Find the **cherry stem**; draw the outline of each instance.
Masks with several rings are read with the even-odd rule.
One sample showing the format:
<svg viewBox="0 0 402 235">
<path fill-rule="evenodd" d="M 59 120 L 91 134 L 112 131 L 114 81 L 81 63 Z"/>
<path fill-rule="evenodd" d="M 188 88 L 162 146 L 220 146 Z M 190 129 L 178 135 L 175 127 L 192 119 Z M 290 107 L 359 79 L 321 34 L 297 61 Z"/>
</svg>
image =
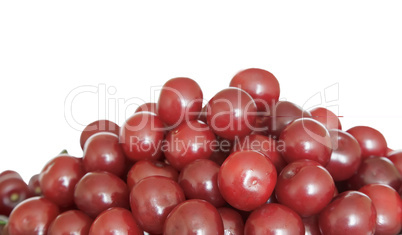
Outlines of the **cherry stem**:
<svg viewBox="0 0 402 235">
<path fill-rule="evenodd" d="M 10 197 L 10 199 L 13 203 L 14 202 L 18 201 L 20 197 L 18 193 L 12 193 Z"/>
<path fill-rule="evenodd" d="M 41 193 L 41 189 L 39 186 L 34 188 L 36 189 L 34 191 L 36 195 L 40 195 Z"/>
<path fill-rule="evenodd" d="M 68 154 L 68 151 L 65 149 L 64 149 L 58 154 L 60 155 L 64 154 Z"/>
</svg>

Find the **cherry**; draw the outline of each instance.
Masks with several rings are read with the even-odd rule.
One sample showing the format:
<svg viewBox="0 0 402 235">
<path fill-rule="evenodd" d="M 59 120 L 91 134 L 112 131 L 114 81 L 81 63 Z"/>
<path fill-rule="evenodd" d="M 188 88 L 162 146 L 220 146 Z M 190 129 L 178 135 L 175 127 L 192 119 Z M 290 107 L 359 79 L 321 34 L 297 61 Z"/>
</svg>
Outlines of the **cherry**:
<svg viewBox="0 0 402 235">
<path fill-rule="evenodd" d="M 83 166 L 86 172 L 99 171 L 107 171 L 120 177 L 122 177 L 125 172 L 126 158 L 122 149 L 119 143 L 119 137 L 114 134 L 105 132 L 101 132 L 93 135 L 88 139 L 84 147 Z"/>
<path fill-rule="evenodd" d="M 269 234 L 281 234 L 304 235 L 305 233 L 304 225 L 302 220 L 298 214 L 289 208 L 283 205 L 274 203 L 265 204 L 253 211 L 248 218 L 245 224 L 244 235 Z"/>
<path fill-rule="evenodd" d="M 48 229 L 50 224 L 56 217 L 60 212 L 58 207 L 56 204 L 45 198 L 39 197 L 34 197 L 27 199 L 17 205 L 11 213 L 9 218 L 8 229 L 9 234 L 15 235 L 32 234 L 47 234 Z"/>
<path fill-rule="evenodd" d="M 90 217 L 81 211 L 77 210 L 68 210 L 58 215 L 52 222 L 49 227 L 47 235 L 68 234 L 88 234 L 91 225 L 93 221 Z"/>
<path fill-rule="evenodd" d="M 116 234 L 143 235 L 143 232 L 136 222 L 129 210 L 124 208 L 114 207 L 106 210 L 101 213 L 94 221 L 91 226 L 88 234 L 91 235 Z"/>
<path fill-rule="evenodd" d="M 47 163 L 44 167 L 40 173 L 39 177 L 39 181 L 42 193 L 46 198 L 52 201 L 58 205 L 62 208 L 68 208 L 74 205 L 74 190 L 77 183 L 85 173 L 82 164 L 82 159 L 74 157 L 67 154 L 63 154 L 54 158 Z"/>
<path fill-rule="evenodd" d="M 381 157 L 386 156 L 387 152 L 387 143 L 383 135 L 377 130 L 373 128 L 366 126 L 356 126 L 347 130 L 348 133 L 355 137 L 359 144 L 361 148 L 361 152 L 362 156 L 363 159 L 372 156 L 377 156 Z"/>
<path fill-rule="evenodd" d="M 284 159 L 288 162 L 292 162 L 303 159 L 308 159 L 316 161 L 324 166 L 329 162 L 332 151 L 332 147 L 331 138 L 327 129 L 322 124 L 315 120 L 310 118 L 300 118 L 289 124 L 282 132 L 280 136 L 279 141 L 283 142 L 283 147 L 280 151 Z"/>
<path fill-rule="evenodd" d="M 224 228 L 224 234 L 231 234 L 235 235 L 239 234 L 240 235 L 244 233 L 244 224 L 243 219 L 239 213 L 235 210 L 227 207 L 222 207 L 218 208 L 218 210 L 222 219 Z"/>
<path fill-rule="evenodd" d="M 101 172 L 90 172 L 86 174 L 80 179 L 76 185 L 74 193 L 74 200 L 77 207 L 91 217 L 94 218 L 102 212 L 107 209 L 113 207 L 118 207 L 129 208 L 129 194 L 127 186 L 120 178 L 108 172 L 99 171 Z"/>
<path fill-rule="evenodd" d="M 171 126 L 175 127 L 186 121 L 197 119 L 200 112 L 202 108 L 203 94 L 201 89 L 197 83 L 193 80 L 189 78 L 183 77 L 179 77 L 168 80 L 163 86 L 158 100 L 157 107 L 157 112 L 160 118 L 167 126 Z"/>
<path fill-rule="evenodd" d="M 275 189 L 276 197 L 280 203 L 289 207 L 303 217 L 308 217 L 319 213 L 333 198 L 335 187 L 334 181 L 328 171 L 317 162 L 305 159 L 290 163 L 281 172 L 278 177 L 277 184 Z"/>
<path fill-rule="evenodd" d="M 218 187 L 218 175 L 220 167 L 219 165 L 212 161 L 207 159 L 198 159 L 185 166 L 180 173 L 179 177 L 178 182 L 183 190 L 187 199 L 202 199 L 207 201 L 216 207 L 220 207 L 225 205 L 226 203 L 221 194 Z"/>
<path fill-rule="evenodd" d="M 334 235 L 345 234 L 374 234 L 376 226 L 376 218 L 377 216 L 374 204 L 368 196 L 360 192 L 354 191 L 347 191 L 338 195 L 319 215 L 319 227 L 322 234 Z"/>
<path fill-rule="evenodd" d="M 333 129 L 337 129 L 341 130 L 342 128 L 340 121 L 337 115 L 336 115 L 331 111 L 325 108 L 321 107 L 318 107 L 311 110 L 310 111 L 312 118 L 318 121 L 324 125 L 328 130 Z"/>
<path fill-rule="evenodd" d="M 275 167 L 269 159 L 259 152 L 249 150 L 233 152 L 225 161 L 220 168 L 218 175 L 218 186 L 222 196 L 230 205 L 240 210 L 249 211 L 253 210 L 262 205 L 269 199 L 274 189 L 277 178 L 277 173 Z"/>
<path fill-rule="evenodd" d="M 150 233 L 157 234 L 161 234 L 163 231 L 163 225 L 168 215 L 173 209 L 177 205 L 185 200 L 184 194 L 178 183 L 169 178 L 161 176 L 152 176 L 143 179 L 132 188 L 130 195 L 130 202 L 132 214 L 142 229 Z"/>
<path fill-rule="evenodd" d="M 243 137 L 251 132 L 256 118 L 257 107 L 252 97 L 244 91 L 238 88 L 231 87 L 222 90 L 215 95 L 207 104 L 207 123 L 217 135 L 224 138 L 232 141 L 237 137 Z"/>
<path fill-rule="evenodd" d="M 214 134 L 210 128 L 205 124 L 196 120 L 194 120 L 182 124 L 177 127 L 169 132 L 166 137 L 166 145 L 164 146 L 164 150 L 165 157 L 169 163 L 178 170 L 180 170 L 188 164 L 193 161 L 197 159 L 206 159 L 210 157 L 215 150 L 217 146 L 217 142 Z"/>
<path fill-rule="evenodd" d="M 84 146 L 88 138 L 94 134 L 100 132 L 108 132 L 113 133 L 117 135 L 119 134 L 120 128 L 117 124 L 111 121 L 107 120 L 97 120 L 87 125 L 82 132 L 80 138 L 80 144 L 82 149 L 84 149 Z"/>
<path fill-rule="evenodd" d="M 183 202 L 176 206 L 171 212 L 168 216 L 165 222 L 163 232 L 164 235 L 191 234 L 210 234 L 223 235 L 224 231 L 222 219 L 218 211 L 214 206 L 207 202 L 203 200 L 199 199 L 191 199 Z"/>
<path fill-rule="evenodd" d="M 361 151 L 360 146 L 356 139 L 352 135 L 347 132 L 341 130 L 335 129 L 329 130 L 329 131 L 333 148 L 329 163 L 325 166 L 335 181 L 341 181 L 349 179 L 358 169 L 360 165 L 361 161 Z"/>
<path fill-rule="evenodd" d="M 359 191 L 367 195 L 372 201 L 376 210 L 377 215 L 376 224 L 376 228 L 375 230 L 376 234 L 397 234 L 401 231 L 402 225 L 402 201 L 397 191 L 390 187 L 386 185 L 380 184 L 370 184 L 362 187 Z"/>
<path fill-rule="evenodd" d="M 318 214 L 308 217 L 306 217 L 302 218 L 303 223 L 305 228 L 305 235 L 321 235 L 320 228 L 319 230 L 318 218 L 319 218 Z"/>
<path fill-rule="evenodd" d="M 127 177 L 127 184 L 130 191 L 131 191 L 132 187 L 136 184 L 141 180 L 147 177 L 152 176 L 164 176 L 170 178 L 175 181 L 177 181 L 179 176 L 178 172 L 175 168 L 170 165 L 169 165 L 164 162 L 158 161 L 140 160 L 133 165 L 129 171 Z"/>
<path fill-rule="evenodd" d="M 262 69 L 254 68 L 250 68 L 239 72 L 233 77 L 230 83 L 230 87 L 237 87 L 247 92 L 254 100 L 257 106 L 258 111 L 265 111 L 269 110 L 269 105 L 271 105 L 278 101 L 280 93 L 280 86 L 278 81 L 274 75 L 268 71 Z"/>
<path fill-rule="evenodd" d="M 146 160 L 158 160 L 162 155 L 162 144 L 164 137 L 164 126 L 161 120 L 155 114 L 148 112 L 138 112 L 133 115 L 129 118 L 125 122 L 121 129 L 119 139 L 120 143 L 127 158 L 133 161 Z"/>
<path fill-rule="evenodd" d="M 31 194 L 28 185 L 23 181 L 21 177 L 17 172 L 13 171 L 5 171 L 0 176 L 0 215 L 9 216 L 12 210 L 20 203 L 31 196 Z"/>
<path fill-rule="evenodd" d="M 402 175 L 402 150 L 394 150 L 396 151 L 392 151 L 387 154 L 387 158 L 393 163 L 398 170 L 401 175 Z"/>
<path fill-rule="evenodd" d="M 363 160 L 357 172 L 347 181 L 349 189 L 357 190 L 365 185 L 375 183 L 388 185 L 398 191 L 402 183 L 402 179 L 400 174 L 397 169 L 392 162 L 388 159 L 384 157 L 369 157 Z"/>
</svg>

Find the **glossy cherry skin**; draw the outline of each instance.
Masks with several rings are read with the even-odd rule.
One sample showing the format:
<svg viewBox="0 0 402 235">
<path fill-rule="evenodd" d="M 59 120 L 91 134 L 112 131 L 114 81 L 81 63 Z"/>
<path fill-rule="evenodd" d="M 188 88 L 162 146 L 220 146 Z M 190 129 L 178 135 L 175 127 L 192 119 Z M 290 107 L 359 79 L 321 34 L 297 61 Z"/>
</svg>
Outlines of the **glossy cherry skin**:
<svg viewBox="0 0 402 235">
<path fill-rule="evenodd" d="M 133 161 L 146 160 L 158 160 L 162 155 L 162 144 L 164 137 L 164 126 L 161 120 L 154 113 L 146 112 L 139 112 L 129 117 L 121 128 L 119 139 L 124 152 L 127 158 Z"/>
<path fill-rule="evenodd" d="M 273 104 L 278 101 L 280 94 L 280 86 L 278 81 L 274 75 L 268 71 L 262 69 L 254 68 L 250 68 L 241 71 L 236 74 L 232 79 L 229 86 L 232 87 L 237 87 L 247 92 L 254 100 L 257 106 L 258 111 L 265 111 L 269 109 L 269 106 Z"/>
<path fill-rule="evenodd" d="M 201 89 L 197 82 L 189 78 L 183 77 L 179 77 L 168 80 L 163 86 L 158 100 L 157 107 L 157 112 L 160 118 L 167 126 L 171 126 L 175 127 L 186 121 L 197 119 L 202 108 L 203 94 Z"/>
<path fill-rule="evenodd" d="M 402 201 L 397 191 L 390 187 L 386 185 L 378 184 L 370 184 L 362 187 L 359 191 L 367 195 L 372 201 L 376 210 L 377 215 L 376 226 L 376 234 L 383 235 L 393 234 L 397 234 L 401 231 L 402 225 Z"/>
<path fill-rule="evenodd" d="M 284 147 L 280 151 L 284 159 L 288 162 L 292 162 L 303 159 L 309 159 L 317 162 L 324 166 L 329 162 L 332 151 L 332 145 L 331 138 L 327 129 L 322 124 L 315 120 L 310 118 L 302 118 L 294 121 L 287 126 L 282 132 L 279 139 L 283 144 Z"/>
<path fill-rule="evenodd" d="M 310 111 L 310 112 L 312 116 L 311 117 L 316 120 L 323 124 L 328 130 L 333 129 L 337 129 L 341 130 L 342 128 L 340 121 L 338 116 L 331 111 L 325 108 L 321 107 L 318 107 L 311 110 Z"/>
<path fill-rule="evenodd" d="M 132 188 L 130 195 L 130 202 L 132 214 L 143 230 L 155 234 L 159 234 L 163 232 L 163 225 L 168 215 L 173 209 L 177 205 L 185 200 L 185 196 L 178 183 L 169 178 L 161 176 L 152 176 L 143 179 Z"/>
<path fill-rule="evenodd" d="M 320 228 L 319 230 L 318 217 L 319 219 L 318 213 L 317 215 L 309 216 L 311 217 L 306 217 L 302 218 L 303 223 L 304 225 L 305 231 L 305 235 L 321 235 Z"/>
<path fill-rule="evenodd" d="M 330 202 L 333 197 L 335 189 L 334 181 L 328 171 L 317 162 L 309 160 L 300 160 L 291 163 L 286 166 L 279 175 L 275 190 L 277 199 L 280 203 L 289 207 L 303 217 L 308 217 L 318 213 Z"/>
<path fill-rule="evenodd" d="M 223 222 L 224 230 L 224 234 L 243 235 L 244 233 L 244 224 L 242 216 L 235 210 L 227 207 L 221 207 L 217 209 L 220 214 Z"/>
<path fill-rule="evenodd" d="M 244 235 L 270 234 L 285 234 L 300 235 L 304 235 L 305 233 L 304 225 L 300 216 L 295 212 L 289 208 L 283 205 L 274 203 L 265 204 L 252 212 L 246 221 L 245 226 Z"/>
<path fill-rule="evenodd" d="M 52 201 L 58 205 L 62 208 L 67 208 L 74 205 L 74 190 L 77 183 L 85 173 L 82 164 L 82 159 L 65 154 L 56 157 L 49 161 L 44 167 L 41 172 L 39 176 L 39 181 L 42 193 L 46 198 Z"/>
<path fill-rule="evenodd" d="M 147 177 L 152 176 L 163 176 L 169 178 L 170 178 L 175 181 L 177 181 L 179 174 L 177 170 L 173 167 L 172 166 L 160 161 L 141 160 L 141 161 L 136 162 L 131 168 L 128 173 L 127 178 L 127 185 L 130 191 L 131 191 L 132 187 L 136 184 L 141 180 Z"/>
<path fill-rule="evenodd" d="M 207 104 L 207 123 L 217 135 L 229 140 L 233 140 L 237 137 L 243 137 L 251 132 L 256 118 L 257 107 L 252 97 L 244 91 L 238 88 L 231 87 L 222 90 L 215 95 Z"/>
<path fill-rule="evenodd" d="M 153 102 L 147 102 L 149 103 L 145 103 L 139 106 L 135 111 L 135 113 L 144 111 L 151 112 L 157 114 L 157 104 Z"/>
<path fill-rule="evenodd" d="M 402 150 L 396 150 L 388 153 L 387 157 L 395 166 L 398 170 L 401 175 L 402 175 Z"/>
<path fill-rule="evenodd" d="M 15 207 L 20 203 L 31 196 L 31 194 L 28 186 L 23 180 L 18 173 L 14 172 L 17 174 L 12 173 L 8 174 L 3 174 L 0 178 L 0 215 L 8 216 Z"/>
<path fill-rule="evenodd" d="M 39 197 L 34 197 L 27 199 L 16 206 L 10 215 L 9 220 L 8 228 L 9 234 L 16 235 L 39 234 L 47 234 L 48 228 L 50 224 L 56 217 L 60 212 L 58 206 L 49 200 L 45 198 Z"/>
<path fill-rule="evenodd" d="M 278 174 L 287 164 L 277 149 L 285 146 L 279 146 L 280 144 L 274 139 L 270 137 L 258 134 L 252 134 L 246 136 L 235 142 L 232 151 L 252 150 L 257 151 L 268 157 L 275 166 Z"/>
<path fill-rule="evenodd" d="M 84 146 L 88 138 L 94 134 L 100 132 L 108 132 L 113 133 L 117 135 L 119 134 L 120 128 L 117 124 L 111 121 L 107 120 L 97 120 L 87 125 L 82 132 L 80 138 L 80 144 L 82 149 L 84 149 Z"/>
<path fill-rule="evenodd" d="M 329 163 L 325 166 L 335 181 L 341 181 L 349 179 L 358 169 L 360 165 L 361 161 L 361 154 L 360 145 L 354 137 L 348 133 L 344 131 L 336 129 L 329 130 L 331 138 L 333 148 Z"/>
<path fill-rule="evenodd" d="M 366 185 L 375 183 L 388 185 L 392 187 L 396 190 L 398 190 L 402 183 L 402 179 L 400 174 L 397 169 L 392 162 L 388 159 L 384 157 L 369 157 L 363 160 L 357 172 L 347 181 L 349 189 L 357 190 Z"/>
<path fill-rule="evenodd" d="M 217 142 L 214 134 L 207 124 L 195 120 L 180 124 L 178 127 L 172 130 L 167 134 L 166 139 L 166 145 L 163 147 L 165 156 L 169 163 L 178 170 L 180 170 L 188 164 L 192 162 L 197 159 L 206 159 L 210 157 L 215 150 L 217 146 Z"/>
<path fill-rule="evenodd" d="M 32 176 L 29 181 L 28 186 L 30 193 L 31 197 L 36 196 L 41 196 L 42 194 L 41 188 L 40 187 L 39 178 L 39 174 L 36 174 Z"/>
<path fill-rule="evenodd" d="M 359 144 L 361 148 L 361 152 L 362 156 L 363 159 L 372 156 L 379 156 L 381 157 L 386 156 L 387 152 L 387 143 L 383 135 L 377 130 L 373 128 L 366 126 L 356 126 L 347 130 L 348 133 L 355 137 Z"/>
<path fill-rule="evenodd" d="M 270 107 L 270 114 L 267 121 L 268 127 L 268 132 L 273 138 L 278 139 L 283 129 L 293 121 L 299 118 L 308 118 L 312 116 L 309 111 L 304 110 L 299 106 L 291 102 L 287 101 L 278 101 L 274 106 Z"/>
<path fill-rule="evenodd" d="M 117 234 L 138 235 L 142 235 L 144 234 L 142 230 L 138 225 L 132 215 L 130 211 L 124 208 L 114 207 L 103 212 L 95 219 L 90 228 L 89 235 L 104 235 Z"/>
<path fill-rule="evenodd" d="M 259 152 L 249 150 L 235 152 L 230 155 L 221 166 L 218 176 L 218 186 L 222 196 L 230 205 L 240 210 L 249 211 L 253 210 L 262 205 L 269 199 L 274 189 L 277 178 L 277 173 L 275 167 L 269 159 Z"/>
<path fill-rule="evenodd" d="M 53 221 L 50 225 L 48 231 L 47 235 L 58 235 L 67 234 L 84 235 L 88 234 L 91 225 L 93 221 L 90 217 L 81 211 L 77 210 L 68 210 L 58 215 Z"/>
<path fill-rule="evenodd" d="M 372 200 L 366 195 L 360 192 L 354 191 L 347 191 L 338 195 L 319 215 L 319 227 L 322 234 L 334 235 L 345 234 L 374 234 L 376 225 L 376 211 Z"/>
<path fill-rule="evenodd" d="M 163 232 L 164 235 L 191 234 L 223 235 L 224 233 L 223 223 L 220 215 L 218 211 L 214 206 L 207 202 L 203 200 L 199 199 L 191 199 L 183 202 L 175 207 L 168 216 L 165 222 Z"/>
<path fill-rule="evenodd" d="M 0 173 L 0 181 L 7 180 L 5 179 L 15 178 L 22 179 L 21 175 L 17 172 L 12 170 L 6 170 Z"/>
<path fill-rule="evenodd" d="M 127 186 L 123 180 L 116 176 L 108 172 L 90 172 L 85 174 L 76 185 L 74 193 L 74 200 L 77 207 L 91 217 L 94 218 L 99 215 L 103 211 L 112 207 L 118 207 L 129 208 L 129 194 Z"/>
<path fill-rule="evenodd" d="M 125 172 L 126 158 L 122 148 L 119 142 L 119 137 L 113 133 L 101 132 L 93 135 L 88 139 L 86 143 L 84 148 L 83 165 L 86 172 L 99 171 L 107 171 L 120 177 L 122 177 Z"/>
<path fill-rule="evenodd" d="M 216 207 L 220 207 L 225 205 L 226 203 L 221 194 L 218 187 L 218 175 L 220 167 L 217 163 L 207 159 L 198 159 L 185 166 L 180 173 L 179 177 L 178 182 L 183 190 L 185 195 L 187 199 L 202 199 L 207 201 Z"/>
</svg>

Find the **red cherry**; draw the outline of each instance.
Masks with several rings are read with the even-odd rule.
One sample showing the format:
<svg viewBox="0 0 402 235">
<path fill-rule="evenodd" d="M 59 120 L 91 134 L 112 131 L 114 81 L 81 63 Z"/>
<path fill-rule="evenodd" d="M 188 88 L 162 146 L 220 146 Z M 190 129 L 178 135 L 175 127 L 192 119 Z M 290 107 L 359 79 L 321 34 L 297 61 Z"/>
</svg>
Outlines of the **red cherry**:
<svg viewBox="0 0 402 235">
<path fill-rule="evenodd" d="M 183 168 L 180 174 L 178 181 L 185 194 L 187 199 L 202 199 L 207 201 L 216 207 L 224 206 L 226 203 L 221 194 L 218 187 L 218 175 L 220 167 L 219 165 L 212 161 L 207 159 L 199 159 L 192 162 Z"/>
<path fill-rule="evenodd" d="M 155 234 L 161 234 L 163 231 L 163 225 L 168 215 L 177 205 L 185 200 L 184 194 L 178 183 L 169 178 L 161 176 L 152 176 L 143 179 L 132 188 L 130 195 L 130 202 L 132 214 L 141 227 L 146 231 Z"/>
<path fill-rule="evenodd" d="M 207 124 L 194 120 L 182 124 L 177 127 L 169 132 L 166 137 L 166 146 L 164 146 L 165 152 L 164 150 L 165 157 L 169 163 L 178 170 L 180 170 L 188 164 L 192 162 L 197 159 L 206 159 L 210 157 L 215 150 L 217 146 L 217 142 L 214 134 Z"/>
<path fill-rule="evenodd" d="M 48 229 L 50 224 L 56 217 L 60 212 L 58 207 L 56 204 L 45 198 L 39 197 L 34 197 L 27 199 L 16 206 L 10 215 L 8 225 L 8 230 L 9 234 L 21 235 L 28 234 L 47 234 Z"/>
<path fill-rule="evenodd" d="M 386 185 L 378 184 L 370 184 L 362 187 L 359 191 L 367 195 L 372 201 L 376 210 L 377 215 L 376 226 L 375 234 L 397 234 L 401 231 L 402 225 L 402 201 L 397 191 L 390 187 Z"/>
<path fill-rule="evenodd" d="M 115 234 L 143 235 L 144 233 L 138 225 L 129 210 L 122 208 L 117 207 L 113 207 L 102 212 L 94 221 L 90 228 L 89 235 Z"/>
<path fill-rule="evenodd" d="M 168 216 L 165 222 L 164 227 L 163 234 L 167 235 L 188 234 L 210 234 L 223 235 L 224 231 L 222 219 L 218 211 L 214 206 L 207 202 L 203 200 L 197 199 L 191 199 L 181 203 L 174 208 Z"/>
<path fill-rule="evenodd" d="M 255 103 L 251 96 L 244 91 L 238 88 L 231 87 L 224 89 L 219 92 L 208 102 L 207 109 L 207 123 L 215 133 L 219 136 L 229 140 L 233 140 L 237 137 L 242 137 L 250 133 L 252 130 L 256 117 L 257 108 Z"/>
<path fill-rule="evenodd" d="M 126 120 L 125 124 L 121 127 L 120 136 L 119 140 L 123 150 L 128 159 L 133 161 L 146 160 L 158 160 L 162 155 L 162 147 L 164 136 L 164 126 L 161 120 L 155 114 L 148 112 L 140 112 L 136 113 Z"/>
<path fill-rule="evenodd" d="M 277 178 L 277 173 L 275 167 L 269 159 L 262 154 L 258 152 L 250 150 L 245 150 L 232 153 L 221 166 L 218 176 L 218 186 L 223 197 L 230 205 L 240 210 L 249 211 L 253 210 L 262 205 L 269 199 L 274 189 Z"/>
<path fill-rule="evenodd" d="M 251 68 L 238 72 L 232 79 L 230 83 L 230 87 L 237 87 L 247 92 L 254 100 L 257 106 L 258 111 L 265 111 L 269 110 L 269 106 L 273 104 L 278 101 L 280 93 L 280 87 L 279 83 L 274 75 L 268 71 L 262 69 L 254 68 Z"/>
<path fill-rule="evenodd" d="M 353 176 L 358 169 L 361 163 L 361 154 L 360 145 L 354 137 L 348 133 L 344 131 L 336 129 L 329 130 L 331 138 L 333 149 L 329 163 L 325 166 L 335 181 L 339 181 L 346 180 Z"/>
<path fill-rule="evenodd" d="M 88 234 L 91 225 L 93 221 L 90 217 L 81 211 L 77 210 L 69 210 L 62 213 L 57 216 L 49 226 L 48 235 L 67 234 Z"/>
<path fill-rule="evenodd" d="M 182 77 L 169 79 L 163 86 L 161 91 L 157 105 L 157 112 L 160 118 L 167 126 L 171 126 L 176 127 L 182 123 L 191 120 L 197 119 L 202 108 L 203 94 L 201 89 L 197 83 L 193 79 Z"/>
<path fill-rule="evenodd" d="M 376 218 L 377 216 L 374 204 L 368 196 L 360 192 L 354 191 L 348 191 L 338 195 L 319 215 L 319 226 L 322 233 L 330 235 L 349 234 L 374 234 L 376 226 Z"/>
<path fill-rule="evenodd" d="M 335 187 L 334 181 L 328 171 L 317 162 L 305 159 L 293 162 L 287 165 L 278 176 L 277 184 L 275 189 L 276 197 L 280 203 L 289 207 L 303 217 L 308 217 L 319 213 L 333 198 Z"/>
<path fill-rule="evenodd" d="M 316 120 L 323 124 L 328 130 L 333 129 L 337 129 L 341 130 L 342 128 L 340 121 L 337 115 L 336 115 L 331 111 L 327 109 L 322 107 L 311 109 L 310 112 L 312 116 L 311 117 Z"/>
<path fill-rule="evenodd" d="M 100 132 L 108 132 L 113 133 L 117 135 L 119 134 L 120 128 L 117 124 L 111 121 L 107 120 L 97 120 L 87 125 L 82 132 L 80 138 L 80 144 L 82 149 L 84 149 L 84 146 L 88 138 L 94 134 Z"/>
<path fill-rule="evenodd" d="M 287 207 L 283 205 L 274 203 L 265 204 L 253 211 L 248 218 L 245 224 L 244 235 L 269 234 L 285 234 L 300 235 L 304 235 L 305 233 L 304 225 L 299 215 L 295 212 Z"/>
<path fill-rule="evenodd" d="M 280 136 L 279 141 L 283 143 L 283 147 L 280 151 L 284 159 L 288 162 L 292 162 L 303 159 L 309 159 L 317 162 L 324 166 L 329 162 L 332 151 L 332 147 L 331 138 L 327 129 L 322 124 L 315 120 L 310 118 L 301 118 L 294 121 L 283 130 Z"/>
<path fill-rule="evenodd" d="M 354 136 L 358 142 L 361 148 L 361 152 L 362 156 L 363 159 L 372 156 L 376 156 L 381 157 L 386 156 L 387 152 L 387 143 L 383 135 L 377 130 L 373 128 L 366 126 L 355 126 L 357 127 L 350 128 L 347 132 Z"/>
</svg>

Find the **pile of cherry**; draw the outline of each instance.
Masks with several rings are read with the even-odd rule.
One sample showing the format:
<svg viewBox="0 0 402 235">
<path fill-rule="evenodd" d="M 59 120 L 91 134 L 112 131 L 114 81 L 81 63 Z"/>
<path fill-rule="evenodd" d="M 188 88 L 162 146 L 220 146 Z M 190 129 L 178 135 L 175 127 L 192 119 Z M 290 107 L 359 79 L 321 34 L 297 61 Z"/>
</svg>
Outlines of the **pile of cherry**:
<svg viewBox="0 0 402 235">
<path fill-rule="evenodd" d="M 63 152 L 49 161 L 38 175 L 33 176 L 27 185 L 16 171 L 6 171 L 0 174 L 0 220 L 3 234 L 19 235 L 38 234 L 172 234 L 344 234 L 399 234 L 402 224 L 402 151 L 389 149 L 383 135 L 374 128 L 359 125 L 344 132 L 338 117 L 328 109 L 320 107 L 307 111 L 289 101 L 279 101 L 280 90 L 278 81 L 270 72 L 260 69 L 247 69 L 235 74 L 228 87 L 220 91 L 203 107 L 203 94 L 198 84 L 192 79 L 181 77 L 168 80 L 162 88 L 158 102 L 142 104 L 136 111 L 121 127 L 111 121 L 99 120 L 88 125 L 81 134 L 80 141 L 84 156 L 78 158 Z"/>
</svg>

